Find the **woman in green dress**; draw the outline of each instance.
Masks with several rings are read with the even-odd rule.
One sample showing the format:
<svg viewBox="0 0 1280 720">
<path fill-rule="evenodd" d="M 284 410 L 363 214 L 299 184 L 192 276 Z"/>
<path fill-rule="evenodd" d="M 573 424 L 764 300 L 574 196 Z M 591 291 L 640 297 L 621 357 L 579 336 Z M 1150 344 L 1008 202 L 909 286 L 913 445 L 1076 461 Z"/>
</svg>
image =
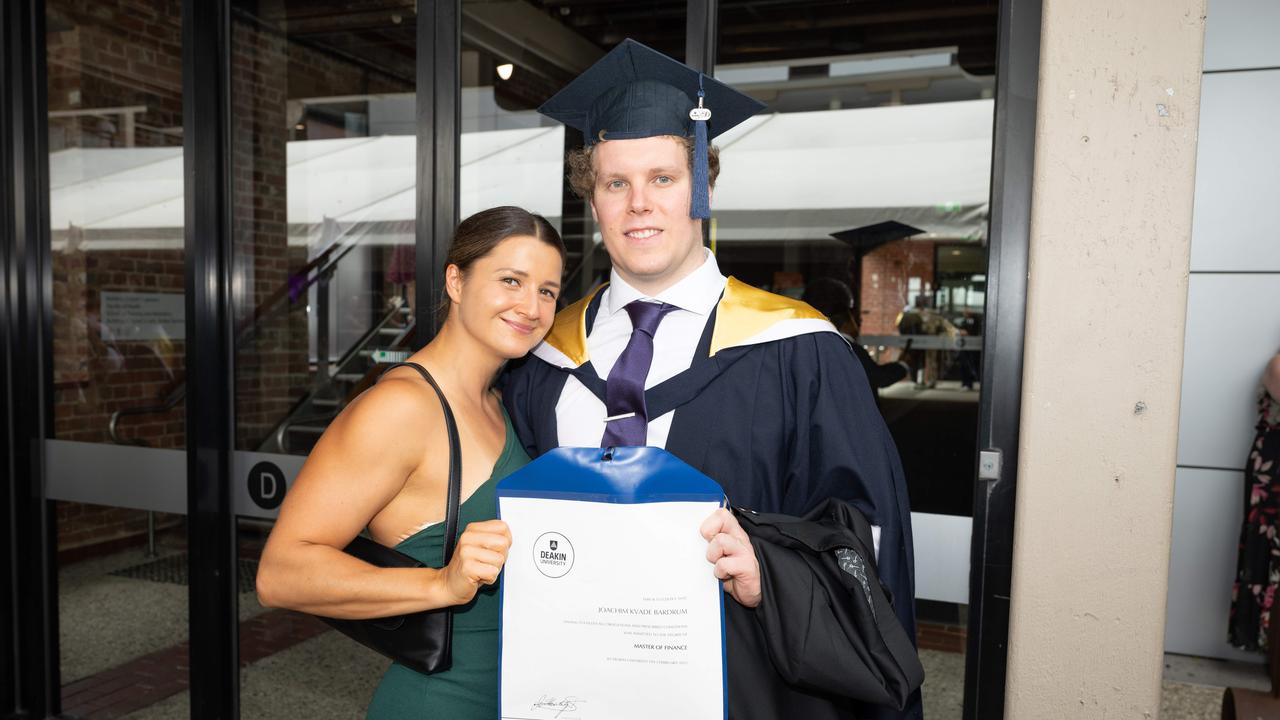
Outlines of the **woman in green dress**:
<svg viewBox="0 0 1280 720">
<path fill-rule="evenodd" d="M 494 486 L 498 480 L 529 461 L 511 427 L 492 384 L 504 362 L 525 355 L 551 329 L 566 251 L 557 232 L 544 218 L 510 206 L 479 212 L 460 224 L 446 261 L 443 324 L 435 338 L 408 360 L 427 369 L 441 387 L 456 418 L 462 453 L 460 534 L 451 562 L 441 567 L 449 452 L 442 407 L 434 391 L 413 367 L 395 368 L 345 408 L 324 433 L 291 487 L 261 557 L 256 586 L 261 604 L 336 618 L 374 618 L 453 606 L 452 668 L 429 677 L 393 663 L 376 692 L 367 717 L 379 720 L 411 718 L 497 718 L 498 610 L 496 583 L 510 544 L 509 530 L 496 516 Z M 372 539 L 421 560 L 428 568 L 394 569 L 371 567 L 341 550 L 366 527 Z"/>
</svg>

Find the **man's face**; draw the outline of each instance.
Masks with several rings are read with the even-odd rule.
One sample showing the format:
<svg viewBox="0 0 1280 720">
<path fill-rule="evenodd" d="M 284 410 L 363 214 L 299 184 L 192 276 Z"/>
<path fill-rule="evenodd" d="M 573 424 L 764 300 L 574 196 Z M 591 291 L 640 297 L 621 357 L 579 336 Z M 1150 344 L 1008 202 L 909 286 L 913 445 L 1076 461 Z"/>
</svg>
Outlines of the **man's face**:
<svg viewBox="0 0 1280 720">
<path fill-rule="evenodd" d="M 593 165 L 596 177 L 591 205 L 613 265 L 621 277 L 638 290 L 653 295 L 669 287 L 695 270 L 703 262 L 701 220 L 690 219 L 691 183 L 687 149 L 682 140 L 671 135 L 639 139 L 611 140 L 598 144 L 593 151 Z"/>
</svg>

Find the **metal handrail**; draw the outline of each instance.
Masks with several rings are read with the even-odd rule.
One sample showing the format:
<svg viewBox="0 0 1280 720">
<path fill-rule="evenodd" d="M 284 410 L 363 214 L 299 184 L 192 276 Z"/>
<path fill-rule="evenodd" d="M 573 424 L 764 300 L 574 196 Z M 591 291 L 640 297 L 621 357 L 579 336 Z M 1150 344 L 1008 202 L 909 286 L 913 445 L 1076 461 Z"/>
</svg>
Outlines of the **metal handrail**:
<svg viewBox="0 0 1280 720">
<path fill-rule="evenodd" d="M 339 413 L 332 413 L 323 415 L 309 416 L 287 419 L 278 426 L 276 430 L 276 445 L 281 453 L 288 454 L 287 442 L 288 430 L 297 425 L 315 422 L 330 422 L 336 418 Z"/>
<path fill-rule="evenodd" d="M 332 378 L 337 376 L 351 359 L 358 357 L 359 351 L 369 344 L 381 328 L 385 327 L 387 323 L 404 305 L 402 303 L 397 305 L 380 320 L 370 331 L 366 332 L 338 362 L 334 364 L 334 373 L 326 381 L 331 384 Z M 299 417 L 286 417 L 275 430 L 276 447 L 282 452 L 288 453 L 287 442 L 288 432 L 293 426 L 314 422 L 329 422 L 337 417 L 340 411 L 330 414 Z M 320 388 L 312 390 L 311 396 L 314 397 Z M 411 323 L 402 335 L 412 330 Z M 306 398 L 296 406 L 301 407 Z"/>
<path fill-rule="evenodd" d="M 352 345 L 333 365 L 334 369 L 329 377 L 333 377 L 342 372 L 346 365 L 359 355 L 359 351 L 365 348 L 390 321 L 399 314 L 406 304 L 402 298 L 396 296 L 390 310 L 383 316 L 367 331 L 358 339 Z"/>
<path fill-rule="evenodd" d="M 275 312 L 281 301 L 287 298 L 292 305 L 311 286 L 323 278 L 331 277 L 336 268 L 337 264 L 361 244 L 360 240 L 344 243 L 340 234 L 322 251 L 299 270 L 291 275 L 281 286 L 256 307 L 253 314 L 236 332 L 236 346 L 253 338 L 252 331 L 269 315 Z"/>
<path fill-rule="evenodd" d="M 146 442 L 139 438 L 132 439 L 127 442 L 121 440 L 117 432 L 119 422 L 121 418 L 127 416 L 152 414 L 166 412 L 172 409 L 185 398 L 186 385 L 185 380 L 176 387 L 162 403 L 154 405 L 121 409 L 116 411 L 111 415 L 108 426 L 109 436 L 113 444 L 129 444 L 144 447 L 149 446 Z"/>
</svg>

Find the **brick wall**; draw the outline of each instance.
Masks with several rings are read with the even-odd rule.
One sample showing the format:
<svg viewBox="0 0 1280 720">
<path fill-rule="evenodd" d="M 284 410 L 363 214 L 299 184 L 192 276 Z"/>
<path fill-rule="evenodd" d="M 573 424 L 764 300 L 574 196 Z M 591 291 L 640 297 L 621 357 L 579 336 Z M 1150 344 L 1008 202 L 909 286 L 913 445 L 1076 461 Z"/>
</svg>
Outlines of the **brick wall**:
<svg viewBox="0 0 1280 720">
<path fill-rule="evenodd" d="M 909 297 L 908 287 L 910 278 L 918 278 L 921 287 L 934 288 L 935 243 L 931 241 L 896 240 L 874 250 L 863 257 L 861 302 L 862 308 L 861 333 L 871 335 L 897 334 L 896 319 L 904 307 L 914 302 L 914 298 Z"/>
<path fill-rule="evenodd" d="M 128 508 L 104 506 L 72 502 L 59 502 L 55 504 L 58 530 L 58 553 L 64 562 L 94 555 L 93 549 L 111 548 L 124 546 L 139 545 L 145 542 L 147 527 L 146 512 Z M 185 518 L 180 515 L 156 513 L 156 527 L 157 533 L 183 526 Z"/>
<path fill-rule="evenodd" d="M 307 247 L 288 247 L 286 144 L 295 137 L 290 99 L 414 91 L 412 78 L 399 78 L 319 48 L 288 43 L 284 26 L 274 28 L 237 15 L 232 32 L 233 181 L 236 313 L 241 326 L 308 261 Z M 54 426 L 57 439 L 109 443 L 107 426 L 113 411 L 155 404 L 183 381 L 185 344 L 181 340 L 118 341 L 100 325 L 101 291 L 182 293 L 184 273 L 180 228 L 140 233 L 166 236 L 175 243 L 171 249 L 95 250 L 93 229 L 54 228 Z M 182 145 L 181 0 L 49 0 L 47 7 L 48 106 L 53 113 L 127 106 L 146 106 L 130 123 L 119 112 L 52 118 L 49 124 L 50 149 Z M 237 448 L 254 450 L 311 384 L 305 295 L 298 303 L 287 303 L 258 323 L 252 339 L 239 350 L 236 367 Z M 59 502 L 60 550 L 144 532 L 145 512 Z M 167 412 L 124 418 L 118 435 L 156 447 L 181 448 L 184 444 L 185 403 Z M 289 14 L 283 0 L 265 0 L 248 9 L 259 18 L 284 18 Z"/>
<path fill-rule="evenodd" d="M 232 132 L 235 272 L 241 289 L 235 300 L 237 327 L 255 326 L 236 354 L 236 448 L 256 450 L 259 443 L 283 417 L 308 383 L 307 329 L 305 303 L 290 305 L 287 299 L 271 313 L 254 322 L 255 310 L 288 282 L 290 269 L 305 265 L 305 247 L 290 257 L 288 241 L 286 144 L 291 130 L 286 112 L 289 89 L 289 46 L 284 34 L 263 30 L 236 18 L 232 31 Z"/>
<path fill-rule="evenodd" d="M 185 342 L 181 340 L 118 340 L 99 322 L 102 291 L 139 291 L 181 293 L 184 285 L 182 250 L 138 250 L 134 251 L 60 252 L 53 254 L 54 298 L 54 353 L 55 359 L 54 436 L 59 439 L 92 442 L 109 442 L 108 425 L 111 414 L 120 409 L 152 405 L 183 381 L 185 374 Z M 117 428 L 122 441 L 140 441 L 151 447 L 180 448 L 184 446 L 184 407 L 180 404 L 169 412 L 123 418 Z"/>
<path fill-rule="evenodd" d="M 112 413 L 119 409 L 149 405 L 182 381 L 184 374 L 184 341 L 114 341 L 99 322 L 101 290 L 109 290 L 182 292 L 182 250 L 95 252 L 72 250 L 53 254 L 54 300 L 54 438 L 90 442 L 109 442 L 108 425 Z M 56 505 L 59 553 L 85 546 L 130 539 L 140 542 L 146 530 L 146 513 L 138 510 L 59 501 Z M 179 448 L 184 446 L 185 405 L 179 404 L 168 412 L 122 419 L 118 428 L 122 441 L 141 441 L 152 447 Z M 163 529 L 182 523 L 180 517 L 161 514 L 156 522 Z"/>
<path fill-rule="evenodd" d="M 176 0 L 49 0 L 47 6 L 48 100 L 50 111 L 146 105 L 146 113 L 136 117 L 137 126 L 132 144 L 140 146 L 180 145 L 182 123 L 180 2 Z M 121 116 L 84 116 L 76 118 L 59 118 L 50 122 L 50 143 L 52 151 L 66 147 L 119 147 L 129 144 Z"/>
<path fill-rule="evenodd" d="M 51 118 L 48 129 L 51 152 L 73 147 L 180 146 L 182 120 L 179 0 L 135 1 L 48 0 L 47 6 L 48 108 L 55 113 L 88 109 L 145 106 L 145 111 L 133 115 L 131 123 L 120 113 Z M 74 228 L 52 228 L 57 248 L 53 254 L 54 438 L 108 443 L 108 423 L 115 410 L 152 404 L 183 380 L 185 346 L 183 340 L 116 340 L 100 324 L 101 291 L 182 292 L 184 272 L 180 244 L 174 249 L 91 251 L 83 242 L 91 232 Z M 146 529 L 146 513 L 137 510 L 62 502 L 57 504 L 59 552 L 132 537 L 140 539 Z M 180 405 L 169 412 L 122 420 L 119 433 L 127 440 L 141 440 L 154 447 L 181 448 L 184 444 L 184 407 Z M 160 516 L 160 527 L 176 524 L 181 518 Z"/>
</svg>

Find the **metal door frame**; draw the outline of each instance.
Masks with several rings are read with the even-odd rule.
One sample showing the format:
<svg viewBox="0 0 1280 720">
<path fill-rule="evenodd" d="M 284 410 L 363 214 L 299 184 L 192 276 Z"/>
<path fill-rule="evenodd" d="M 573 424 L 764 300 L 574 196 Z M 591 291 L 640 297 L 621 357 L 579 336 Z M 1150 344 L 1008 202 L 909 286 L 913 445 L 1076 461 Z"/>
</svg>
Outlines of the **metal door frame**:
<svg viewBox="0 0 1280 720">
<path fill-rule="evenodd" d="M 10 0 L 0 12 L 0 215 L 0 375 L 6 400 L 0 428 L 4 443 L 6 483 L 0 504 L 7 530 L 0 535 L 0 568 L 11 589 L 0 597 L 0 646 L 13 650 L 0 656 L 0 716 L 44 718 L 60 713 L 55 520 L 44 491 L 44 439 L 52 436 L 52 283 L 50 258 L 43 0 Z M 230 286 L 230 0 L 182 0 L 186 203 L 185 231 L 189 386 L 187 428 L 192 718 L 238 718 L 235 516 L 231 502 L 234 413 L 234 356 Z M 979 447 L 1000 450 L 1004 464 L 998 480 L 976 481 L 964 718 L 991 718 L 1003 715 L 1027 265 L 1042 0 L 1000 0 L 987 305 Z M 417 103 L 418 168 L 417 235 L 419 342 L 430 338 L 445 252 L 458 219 L 461 0 L 424 0 L 419 4 Z M 687 0 L 686 60 L 695 67 L 714 72 L 718 0 Z"/>
</svg>

